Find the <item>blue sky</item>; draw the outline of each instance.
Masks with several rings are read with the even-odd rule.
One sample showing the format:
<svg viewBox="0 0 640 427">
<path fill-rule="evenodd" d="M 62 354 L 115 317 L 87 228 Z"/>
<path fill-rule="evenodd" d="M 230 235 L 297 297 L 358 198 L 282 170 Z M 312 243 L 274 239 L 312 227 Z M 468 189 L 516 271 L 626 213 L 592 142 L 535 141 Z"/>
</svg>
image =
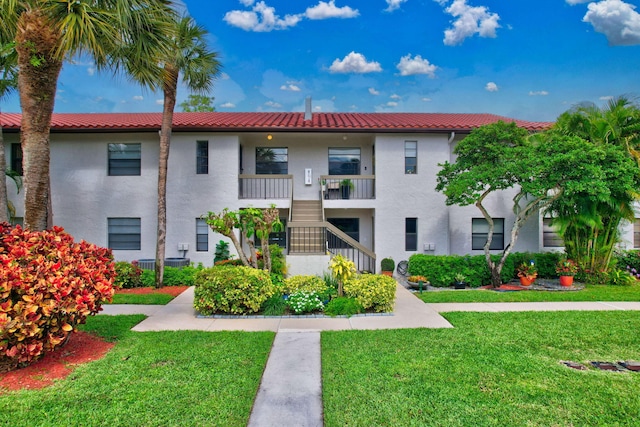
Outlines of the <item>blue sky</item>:
<svg viewBox="0 0 640 427">
<path fill-rule="evenodd" d="M 611 97 L 622 95 L 640 97 L 640 0 L 539 0 L 533 1 L 463 0 L 185 0 L 189 13 L 210 32 L 210 47 L 219 53 L 223 71 L 211 94 L 217 111 L 303 111 L 305 97 L 312 96 L 314 110 L 322 112 L 434 112 L 493 113 L 526 120 L 550 121 L 575 104 L 586 100 L 601 104 Z M 55 112 L 161 112 L 162 94 L 142 89 L 123 80 L 97 74 L 90 61 L 79 60 L 65 65 L 59 81 Z M 2 111 L 19 111 L 19 99 L 14 95 L 2 104 Z M 179 102 L 190 94 L 181 87 L 178 93 Z"/>
</svg>

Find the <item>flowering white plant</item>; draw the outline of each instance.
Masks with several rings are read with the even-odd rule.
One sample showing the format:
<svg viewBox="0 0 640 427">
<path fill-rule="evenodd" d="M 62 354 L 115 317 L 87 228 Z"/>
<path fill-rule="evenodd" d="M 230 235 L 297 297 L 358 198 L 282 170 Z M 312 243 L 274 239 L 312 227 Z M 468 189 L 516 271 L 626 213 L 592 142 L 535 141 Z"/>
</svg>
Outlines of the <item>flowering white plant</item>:
<svg viewBox="0 0 640 427">
<path fill-rule="evenodd" d="M 301 292 L 296 292 L 290 295 L 287 300 L 287 304 L 292 311 L 297 314 L 313 312 L 314 311 L 324 311 L 324 305 L 317 293 L 300 291 Z"/>
</svg>

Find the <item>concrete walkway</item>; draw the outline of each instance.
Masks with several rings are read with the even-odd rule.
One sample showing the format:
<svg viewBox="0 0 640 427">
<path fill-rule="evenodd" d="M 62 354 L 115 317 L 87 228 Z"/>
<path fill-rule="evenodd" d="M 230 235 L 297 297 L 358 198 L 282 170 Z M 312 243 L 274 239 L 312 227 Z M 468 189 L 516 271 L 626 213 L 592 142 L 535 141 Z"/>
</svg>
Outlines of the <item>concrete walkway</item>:
<svg viewBox="0 0 640 427">
<path fill-rule="evenodd" d="M 397 285 L 396 301 L 393 315 L 379 315 L 357 316 L 349 318 L 303 318 L 299 317 L 241 318 L 224 319 L 216 318 L 198 318 L 193 306 L 194 288 L 189 288 L 165 306 L 137 305 L 104 305 L 101 314 L 113 315 L 124 314 L 147 314 L 147 318 L 132 329 L 136 331 L 185 330 L 218 331 L 270 331 L 277 332 L 281 330 L 309 330 L 314 331 L 333 330 L 368 329 L 434 328 L 452 328 L 451 324 L 434 309 L 417 298 L 403 286 Z"/>
<path fill-rule="evenodd" d="M 253 407 L 248 427 L 323 427 L 320 331 L 328 330 L 425 328 L 449 328 L 453 326 L 439 313 L 458 311 L 497 312 L 512 311 L 611 310 L 640 310 L 640 302 L 565 302 L 491 303 L 449 303 L 425 304 L 404 287 L 398 284 L 393 315 L 362 316 L 347 318 L 241 318 L 227 319 L 197 318 L 193 307 L 194 289 L 190 288 L 164 306 L 152 305 L 104 305 L 102 313 L 108 315 L 131 314 L 144 314 L 148 317 L 132 329 L 136 331 L 185 330 L 218 331 L 224 330 L 247 331 L 270 331 L 277 332 Z"/>
</svg>

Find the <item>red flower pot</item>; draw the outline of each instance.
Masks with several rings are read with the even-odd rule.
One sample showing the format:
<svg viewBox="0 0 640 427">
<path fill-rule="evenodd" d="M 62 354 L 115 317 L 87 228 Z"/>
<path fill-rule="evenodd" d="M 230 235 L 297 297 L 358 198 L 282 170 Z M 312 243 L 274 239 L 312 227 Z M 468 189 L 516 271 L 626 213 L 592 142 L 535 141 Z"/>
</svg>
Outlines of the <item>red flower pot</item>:
<svg viewBox="0 0 640 427">
<path fill-rule="evenodd" d="M 560 276 L 559 278 L 561 287 L 562 286 L 564 286 L 568 287 L 573 285 L 573 281 L 574 277 L 572 276 Z"/>
<path fill-rule="evenodd" d="M 535 277 L 527 276 L 526 276 L 519 277 L 519 278 L 521 286 L 528 286 L 532 285 L 535 280 Z"/>
</svg>

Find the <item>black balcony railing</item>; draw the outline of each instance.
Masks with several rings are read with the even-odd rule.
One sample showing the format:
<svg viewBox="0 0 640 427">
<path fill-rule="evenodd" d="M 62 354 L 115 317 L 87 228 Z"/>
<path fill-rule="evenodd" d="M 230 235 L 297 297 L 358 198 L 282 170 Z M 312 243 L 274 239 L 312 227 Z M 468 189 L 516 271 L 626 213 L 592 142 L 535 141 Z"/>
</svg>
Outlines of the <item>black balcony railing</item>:
<svg viewBox="0 0 640 427">
<path fill-rule="evenodd" d="M 326 175 L 320 177 L 321 187 L 323 190 L 323 198 L 326 200 L 351 199 L 361 200 L 365 199 L 375 199 L 375 176 L 371 175 Z"/>
<path fill-rule="evenodd" d="M 292 192 L 292 175 L 239 175 L 239 199 L 290 199 Z"/>
</svg>

